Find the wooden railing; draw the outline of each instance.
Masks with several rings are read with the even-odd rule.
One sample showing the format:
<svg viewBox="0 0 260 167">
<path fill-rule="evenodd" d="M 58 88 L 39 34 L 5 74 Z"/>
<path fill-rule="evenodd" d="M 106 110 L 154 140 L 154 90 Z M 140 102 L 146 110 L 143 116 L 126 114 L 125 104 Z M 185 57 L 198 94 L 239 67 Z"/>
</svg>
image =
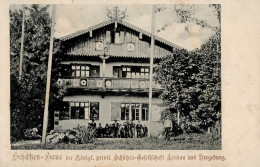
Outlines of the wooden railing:
<svg viewBox="0 0 260 167">
<path fill-rule="evenodd" d="M 110 90 L 113 89 L 149 89 L 149 79 L 139 78 L 112 78 L 100 77 L 94 78 L 90 77 L 92 78 L 68 78 L 58 79 L 57 84 L 58 86 L 62 87 L 79 88 L 98 89 Z M 157 83 L 154 81 L 152 81 L 152 88 L 155 89 L 162 89 L 161 85 Z"/>
</svg>

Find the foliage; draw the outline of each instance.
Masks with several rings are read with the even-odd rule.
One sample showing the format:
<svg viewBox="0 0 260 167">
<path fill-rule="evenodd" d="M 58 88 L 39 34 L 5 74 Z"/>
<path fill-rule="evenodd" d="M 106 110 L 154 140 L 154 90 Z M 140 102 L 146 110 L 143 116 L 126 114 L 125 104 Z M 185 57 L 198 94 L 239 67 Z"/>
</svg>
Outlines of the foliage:
<svg viewBox="0 0 260 167">
<path fill-rule="evenodd" d="M 77 130 L 78 128 L 79 136 L 80 140 L 81 138 L 82 143 L 92 143 L 94 141 L 96 133 L 96 129 L 95 129 L 91 127 L 82 126 L 78 125 Z"/>
<path fill-rule="evenodd" d="M 11 132 L 12 140 L 19 140 L 23 137 L 22 133 L 24 129 L 36 127 L 40 124 L 42 124 L 43 118 L 44 105 L 47 71 L 49 48 L 50 34 L 51 20 L 48 11 L 48 6 L 41 7 L 38 5 L 31 5 L 30 7 L 26 7 L 26 11 L 24 37 L 24 51 L 22 80 L 18 81 L 20 52 L 22 21 L 22 10 L 10 10 L 10 55 L 11 101 L 10 107 L 11 115 Z M 61 47 L 59 42 L 55 42 L 54 47 L 54 53 L 60 54 Z M 57 60 L 55 58 L 54 63 L 55 64 Z M 55 68 L 52 72 L 55 73 Z"/>
<path fill-rule="evenodd" d="M 194 23 L 204 28 L 209 28 L 213 30 L 212 36 L 202 45 L 200 49 L 190 52 L 183 50 L 175 50 L 173 54 L 162 59 L 156 69 L 156 80 L 162 84 L 165 89 L 161 96 L 164 102 L 165 110 L 162 114 L 162 120 L 169 114 L 173 120 L 177 120 L 177 111 L 181 112 L 180 113 L 182 127 L 185 132 L 204 131 L 210 127 L 215 126 L 216 122 L 220 123 L 221 95 L 220 65 L 221 51 L 221 30 L 220 26 L 221 20 L 221 6 L 217 4 L 209 5 L 209 7 L 214 9 L 214 13 L 219 21 L 219 25 L 215 26 L 211 26 L 207 21 L 195 16 L 196 9 L 196 5 L 176 5 L 170 6 L 172 10 L 178 17 L 178 22 L 183 23 Z M 166 9 L 166 5 L 158 5 L 156 9 L 158 13 Z M 168 24 L 166 24 L 162 29 L 163 30 L 167 29 Z"/>
<path fill-rule="evenodd" d="M 219 4 L 211 4 L 207 5 L 205 4 L 202 6 L 206 7 L 204 9 L 213 9 L 213 13 L 216 17 L 219 22 L 219 24 L 214 26 L 209 23 L 208 20 L 202 18 L 197 15 L 197 13 L 201 11 L 201 10 L 204 10 L 200 8 L 202 5 L 189 4 L 182 5 L 184 4 L 176 4 L 174 5 L 156 5 L 156 11 L 154 12 L 161 12 L 167 9 L 170 9 L 175 15 L 177 19 L 177 22 L 182 23 L 186 23 L 191 24 L 189 23 L 194 23 L 202 28 L 209 28 L 215 32 L 216 30 L 220 28 L 221 24 L 221 5 Z M 158 30 L 158 32 L 162 30 L 162 31 L 166 29 L 171 23 L 165 23 L 161 30 Z M 188 31 L 188 25 L 186 25 L 185 30 Z"/>
<path fill-rule="evenodd" d="M 165 110 L 162 114 L 162 118 L 165 118 L 169 114 L 176 122 L 177 118 L 177 111 L 180 111 L 181 121 L 184 125 L 186 131 L 192 127 L 200 131 L 203 131 L 210 127 L 214 125 L 216 121 L 220 119 L 219 115 L 220 111 L 221 102 L 220 77 L 219 68 L 221 67 L 216 68 L 216 59 L 210 55 L 204 55 L 197 52 L 189 52 L 182 50 L 174 52 L 174 54 L 163 58 L 156 68 L 155 73 L 156 71 L 155 79 L 162 84 L 165 89 L 161 95 L 164 102 Z M 195 126 L 195 122 L 199 122 L 200 123 Z"/>
</svg>

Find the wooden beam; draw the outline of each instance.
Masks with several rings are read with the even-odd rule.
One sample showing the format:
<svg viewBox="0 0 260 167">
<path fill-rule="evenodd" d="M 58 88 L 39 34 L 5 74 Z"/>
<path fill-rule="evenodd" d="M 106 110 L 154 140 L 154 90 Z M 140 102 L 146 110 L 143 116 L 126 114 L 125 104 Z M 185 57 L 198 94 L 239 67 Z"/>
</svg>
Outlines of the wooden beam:
<svg viewBox="0 0 260 167">
<path fill-rule="evenodd" d="M 116 30 L 118 26 L 118 22 L 116 20 L 115 22 L 115 30 Z"/>
<path fill-rule="evenodd" d="M 48 65 L 47 76 L 46 89 L 44 113 L 43 127 L 42 136 L 42 143 L 45 144 L 46 144 L 47 129 L 48 125 L 48 119 L 49 109 L 48 111 L 49 103 L 50 86 L 51 76 L 52 62 L 53 46 L 54 28 L 55 23 L 55 19 L 56 5 L 52 5 L 52 17 L 51 34 L 50 39 L 49 52 Z"/>
<path fill-rule="evenodd" d="M 139 35 L 139 39 L 142 39 L 143 34 L 140 32 Z"/>
<path fill-rule="evenodd" d="M 149 89 L 149 116 L 148 133 L 148 137 L 151 137 L 151 123 L 152 119 L 151 121 L 152 115 L 152 85 L 153 69 L 153 60 L 154 54 L 153 56 L 154 46 L 154 32 L 155 16 L 155 5 L 153 5 L 152 10 L 152 17 L 151 34 L 151 40 L 150 57 L 150 68 Z"/>
</svg>

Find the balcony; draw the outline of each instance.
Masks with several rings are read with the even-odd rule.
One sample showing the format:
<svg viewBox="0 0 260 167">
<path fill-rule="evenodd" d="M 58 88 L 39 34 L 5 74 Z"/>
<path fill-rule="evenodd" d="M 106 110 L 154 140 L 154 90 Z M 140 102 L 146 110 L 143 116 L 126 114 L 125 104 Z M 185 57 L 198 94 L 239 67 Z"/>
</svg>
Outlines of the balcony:
<svg viewBox="0 0 260 167">
<path fill-rule="evenodd" d="M 131 90 L 144 91 L 148 91 L 149 89 L 149 79 L 139 78 L 116 78 L 98 77 L 96 78 L 93 77 L 89 78 L 68 78 L 58 79 L 56 84 L 60 87 L 75 88 L 79 88 L 95 90 L 103 90 L 107 91 L 120 90 Z M 163 89 L 160 84 L 156 83 L 154 82 L 156 81 L 152 81 L 152 86 L 153 90 L 158 90 L 158 91 Z"/>
</svg>

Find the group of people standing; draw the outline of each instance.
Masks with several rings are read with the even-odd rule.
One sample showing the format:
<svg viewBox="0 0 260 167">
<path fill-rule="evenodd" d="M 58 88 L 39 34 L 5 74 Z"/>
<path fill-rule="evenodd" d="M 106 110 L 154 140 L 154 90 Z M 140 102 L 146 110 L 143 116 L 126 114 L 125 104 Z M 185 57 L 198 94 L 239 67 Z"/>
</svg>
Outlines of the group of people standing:
<svg viewBox="0 0 260 167">
<path fill-rule="evenodd" d="M 117 138 L 139 138 L 146 137 L 148 132 L 148 128 L 144 125 L 141 124 L 139 120 L 136 124 L 131 120 L 132 121 L 127 120 L 121 124 L 118 123 L 117 120 L 114 120 L 114 123 L 109 125 L 110 124 L 106 124 L 103 128 L 100 122 L 98 126 L 96 126 L 96 124 L 93 119 L 92 122 L 93 123 L 89 123 L 88 128 L 96 129 L 95 130 L 97 139 L 98 138 L 112 138 L 110 137 Z"/>
</svg>

